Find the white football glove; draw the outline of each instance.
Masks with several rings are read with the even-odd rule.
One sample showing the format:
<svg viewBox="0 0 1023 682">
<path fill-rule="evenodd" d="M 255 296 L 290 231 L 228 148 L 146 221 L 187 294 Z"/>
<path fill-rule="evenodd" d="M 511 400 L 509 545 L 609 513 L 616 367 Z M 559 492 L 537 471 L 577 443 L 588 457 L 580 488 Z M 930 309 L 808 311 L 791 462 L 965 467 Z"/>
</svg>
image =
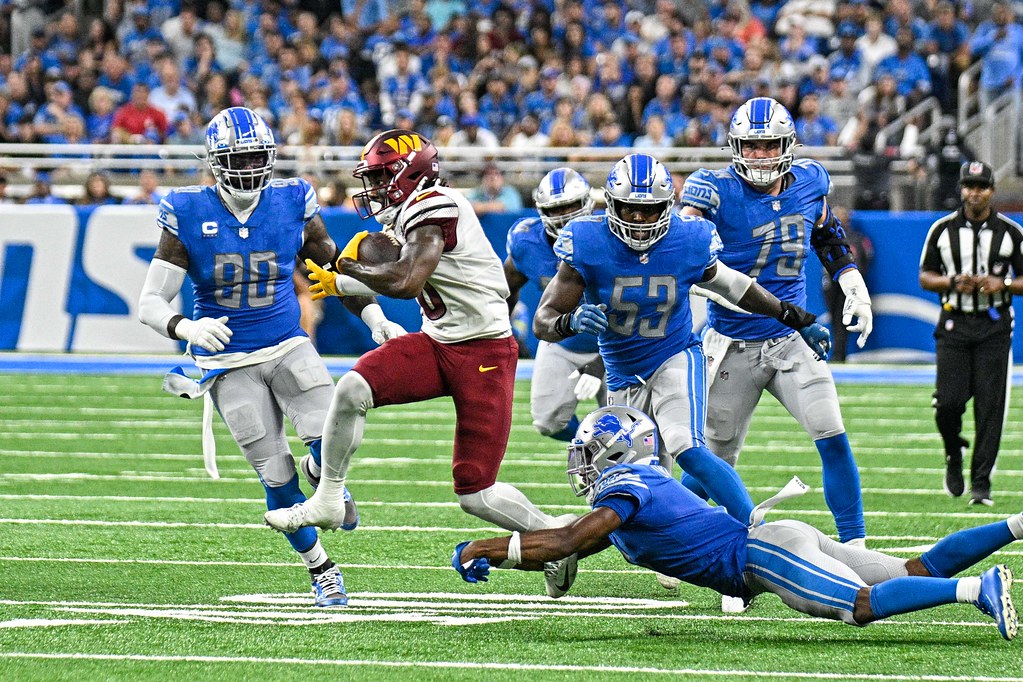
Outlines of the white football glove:
<svg viewBox="0 0 1023 682">
<path fill-rule="evenodd" d="M 191 345 L 200 347 L 210 352 L 222 352 L 234 332 L 225 324 L 230 319 L 226 316 L 218 318 L 203 317 L 197 320 L 192 320 L 185 318 L 178 322 L 175 328 L 175 335 L 179 338 L 185 340 Z"/>
<path fill-rule="evenodd" d="M 569 376 L 569 380 L 577 379 L 574 389 L 574 393 L 579 401 L 583 401 L 591 399 L 597 394 L 603 382 L 601 378 L 575 370 Z"/>
<path fill-rule="evenodd" d="M 849 332 L 859 332 L 857 347 L 863 348 L 872 330 L 872 317 L 871 300 L 861 273 L 856 268 L 849 268 L 839 276 L 838 282 L 846 297 L 846 301 L 844 305 L 842 323 Z M 853 317 L 857 318 L 856 324 L 852 324 Z"/>
<path fill-rule="evenodd" d="M 387 341 L 409 333 L 399 324 L 389 320 L 385 320 L 372 328 L 371 333 L 373 341 L 379 345 L 381 345 Z"/>
<path fill-rule="evenodd" d="M 407 331 L 400 325 L 387 319 L 378 303 L 371 303 L 364 308 L 361 313 L 361 318 L 370 330 L 373 341 L 380 345 L 391 339 L 407 334 Z"/>
</svg>

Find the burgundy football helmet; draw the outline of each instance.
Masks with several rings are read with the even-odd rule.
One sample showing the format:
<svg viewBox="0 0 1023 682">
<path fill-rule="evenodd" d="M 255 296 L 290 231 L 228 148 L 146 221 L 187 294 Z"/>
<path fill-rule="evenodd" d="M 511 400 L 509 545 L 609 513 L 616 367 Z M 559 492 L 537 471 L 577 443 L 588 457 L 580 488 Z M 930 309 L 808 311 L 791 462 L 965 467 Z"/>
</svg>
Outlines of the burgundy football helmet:
<svg viewBox="0 0 1023 682">
<path fill-rule="evenodd" d="M 413 131 L 405 129 L 394 129 L 379 134 L 367 143 L 363 150 L 360 161 L 353 172 L 353 176 L 362 181 L 364 190 L 353 197 L 358 213 L 364 219 L 374 215 L 380 223 L 387 225 L 393 222 L 401 205 L 421 189 L 433 185 L 439 175 L 438 150 L 430 140 Z"/>
</svg>

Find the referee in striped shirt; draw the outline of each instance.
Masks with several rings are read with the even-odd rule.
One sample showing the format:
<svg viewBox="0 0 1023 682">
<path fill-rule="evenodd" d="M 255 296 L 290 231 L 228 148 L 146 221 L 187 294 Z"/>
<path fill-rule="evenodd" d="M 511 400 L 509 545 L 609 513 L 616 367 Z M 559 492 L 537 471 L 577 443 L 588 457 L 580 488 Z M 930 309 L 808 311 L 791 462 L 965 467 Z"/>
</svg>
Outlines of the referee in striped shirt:
<svg viewBox="0 0 1023 682">
<path fill-rule="evenodd" d="M 919 280 L 922 288 L 939 294 L 942 310 L 936 330 L 936 387 L 933 402 L 937 427 L 944 444 L 946 467 L 944 486 L 949 496 L 958 497 L 964 493 L 963 456 L 969 444 L 961 435 L 962 419 L 968 400 L 974 400 L 975 441 L 971 467 L 971 504 L 993 505 L 990 476 L 997 456 L 1008 403 L 1013 322 L 1012 293 L 1023 293 L 1023 227 L 991 209 L 990 203 L 995 190 L 993 169 L 985 163 L 975 161 L 964 163 L 960 171 L 961 207 L 955 212 L 936 221 L 929 230 L 921 258 Z"/>
</svg>

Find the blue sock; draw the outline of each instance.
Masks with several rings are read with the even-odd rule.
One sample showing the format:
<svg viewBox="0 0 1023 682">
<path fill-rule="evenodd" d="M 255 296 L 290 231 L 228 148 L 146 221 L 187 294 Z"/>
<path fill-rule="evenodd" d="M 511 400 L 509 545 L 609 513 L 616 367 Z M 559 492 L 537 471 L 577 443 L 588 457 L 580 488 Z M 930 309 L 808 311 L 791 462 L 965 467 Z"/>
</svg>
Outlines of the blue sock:
<svg viewBox="0 0 1023 682">
<path fill-rule="evenodd" d="M 934 577 L 950 577 L 986 558 L 994 552 L 1015 540 L 1005 520 L 956 532 L 942 539 L 920 557 L 923 564 Z"/>
<path fill-rule="evenodd" d="M 321 457 L 322 439 L 317 439 L 310 442 L 307 446 L 312 457 L 317 466 L 322 466 L 321 461 Z"/>
<path fill-rule="evenodd" d="M 910 576 L 892 579 L 874 585 L 870 591 L 870 606 L 875 616 L 880 619 L 899 614 L 911 612 L 946 604 L 957 603 L 956 592 L 958 579 L 936 578 Z"/>
<path fill-rule="evenodd" d="M 834 517 L 840 542 L 866 537 L 859 473 L 846 433 L 815 441 L 822 463 L 824 498 Z"/>
<path fill-rule="evenodd" d="M 266 493 L 266 502 L 268 510 L 286 508 L 305 501 L 306 497 L 299 488 L 299 481 L 297 474 L 286 484 L 279 487 L 272 487 L 263 482 Z M 306 551 L 313 547 L 317 539 L 316 529 L 312 527 L 304 527 L 292 533 L 286 533 L 285 537 L 296 551 L 301 552 Z"/>
<path fill-rule="evenodd" d="M 703 486 L 697 479 L 687 472 L 683 472 L 681 479 L 681 484 L 702 499 L 706 500 L 710 497 Z"/>
<path fill-rule="evenodd" d="M 572 441 L 575 437 L 580 421 L 576 415 L 573 415 L 568 424 L 559 432 L 551 435 L 550 437 L 557 440 L 568 442 Z"/>
<path fill-rule="evenodd" d="M 744 524 L 748 524 L 750 515 L 754 505 L 740 477 L 734 469 L 704 446 L 694 446 L 676 456 L 676 460 L 682 469 L 696 479 L 718 505 L 726 507 L 730 515 Z"/>
</svg>

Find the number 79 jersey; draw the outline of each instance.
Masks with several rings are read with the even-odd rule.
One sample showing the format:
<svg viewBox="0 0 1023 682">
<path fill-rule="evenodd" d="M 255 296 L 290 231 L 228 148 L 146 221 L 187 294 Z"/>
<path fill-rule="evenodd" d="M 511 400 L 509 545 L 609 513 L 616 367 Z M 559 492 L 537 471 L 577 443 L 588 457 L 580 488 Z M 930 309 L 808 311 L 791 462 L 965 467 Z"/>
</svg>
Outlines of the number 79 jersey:
<svg viewBox="0 0 1023 682">
<path fill-rule="evenodd" d="M 222 204 L 215 187 L 185 187 L 173 190 L 160 204 L 158 225 L 180 240 L 189 254 L 188 273 L 192 280 L 195 296 L 194 318 L 227 316 L 233 335 L 222 354 L 247 353 L 275 346 L 291 338 L 306 336 L 299 325 L 300 312 L 292 278 L 296 258 L 304 239 L 304 225 L 320 211 L 314 189 L 303 179 L 277 179 L 261 192 L 259 204 L 244 225 Z M 192 347 L 197 356 L 222 355 Z"/>
<path fill-rule="evenodd" d="M 805 257 L 811 252 L 811 231 L 822 213 L 825 198 L 830 191 L 831 181 L 828 173 L 819 162 L 800 158 L 791 167 L 792 183 L 777 196 L 758 192 L 736 174 L 732 167 L 713 171 L 702 169 L 695 172 L 684 182 L 681 204 L 696 207 L 715 224 L 723 245 L 720 260 L 727 265 L 757 279 L 758 283 L 781 300 L 805 307 L 806 301 Z M 724 336 L 747 340 L 759 340 L 784 336 L 792 330 L 771 317 L 730 310 L 711 301 L 708 305 L 708 324 Z"/>
</svg>

